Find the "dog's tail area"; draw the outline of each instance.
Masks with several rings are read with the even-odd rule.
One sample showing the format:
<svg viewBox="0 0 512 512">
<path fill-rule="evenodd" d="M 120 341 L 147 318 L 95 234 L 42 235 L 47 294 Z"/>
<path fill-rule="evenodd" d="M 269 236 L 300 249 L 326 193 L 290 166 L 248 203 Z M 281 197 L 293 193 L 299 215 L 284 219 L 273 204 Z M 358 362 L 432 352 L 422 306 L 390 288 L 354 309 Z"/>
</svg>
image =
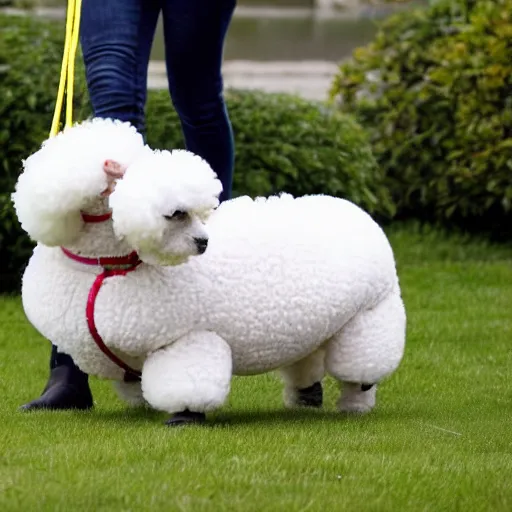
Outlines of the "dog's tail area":
<svg viewBox="0 0 512 512">
<path fill-rule="evenodd" d="M 111 159 L 128 164 L 144 146 L 142 136 L 128 123 L 104 119 L 94 119 L 72 126 L 55 136 L 44 141 L 40 149 L 23 161 L 23 168 L 16 185 L 12 198 L 18 219 L 22 227 L 33 240 L 49 246 L 65 245 L 73 242 L 79 234 L 82 222 L 80 210 L 91 200 L 100 195 L 107 186 L 107 178 L 103 170 L 104 160 Z"/>
</svg>

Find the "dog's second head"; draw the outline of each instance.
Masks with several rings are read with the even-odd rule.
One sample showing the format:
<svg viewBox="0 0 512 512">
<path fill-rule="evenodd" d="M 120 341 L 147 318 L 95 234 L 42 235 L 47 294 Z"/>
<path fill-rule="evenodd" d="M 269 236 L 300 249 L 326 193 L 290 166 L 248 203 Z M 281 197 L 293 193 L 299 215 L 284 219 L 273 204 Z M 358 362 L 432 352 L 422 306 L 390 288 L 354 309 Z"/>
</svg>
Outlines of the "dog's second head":
<svg viewBox="0 0 512 512">
<path fill-rule="evenodd" d="M 222 185 L 207 162 L 196 155 L 185 150 L 161 151 L 147 149 L 145 155 L 120 173 L 114 162 L 112 177 L 116 181 L 109 198 L 115 234 L 135 249 L 144 262 L 162 265 L 175 265 L 185 262 L 189 257 L 203 254 L 208 248 L 208 235 L 205 224 L 207 219 L 219 203 L 219 196 L 222 190 Z"/>
<path fill-rule="evenodd" d="M 18 219 L 22 227 L 33 240 L 49 246 L 67 245 L 77 243 L 80 238 L 84 224 L 81 213 L 101 213 L 107 209 L 105 196 L 108 195 L 111 178 L 108 174 L 116 172 L 105 164 L 110 159 L 116 162 L 116 168 L 125 169 L 146 149 L 142 136 L 132 125 L 117 120 L 94 118 L 66 128 L 56 136 L 45 140 L 39 149 L 23 161 L 23 167 L 12 195 L 12 199 Z M 87 210 L 91 207 L 96 208 L 92 212 Z"/>
</svg>

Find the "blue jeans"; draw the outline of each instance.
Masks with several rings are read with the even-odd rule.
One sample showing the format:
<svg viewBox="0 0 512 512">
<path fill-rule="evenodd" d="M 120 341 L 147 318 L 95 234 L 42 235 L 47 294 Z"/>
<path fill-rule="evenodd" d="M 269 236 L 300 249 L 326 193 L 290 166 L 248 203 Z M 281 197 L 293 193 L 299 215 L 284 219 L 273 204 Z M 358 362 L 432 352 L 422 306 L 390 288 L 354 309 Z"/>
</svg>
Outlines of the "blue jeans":
<svg viewBox="0 0 512 512">
<path fill-rule="evenodd" d="M 98 117 L 110 117 L 130 122 L 145 136 L 145 111 L 148 64 L 158 18 L 161 12 L 163 17 L 166 61 L 169 90 L 175 108 L 179 116 L 187 149 L 199 155 L 206 160 L 217 174 L 223 186 L 221 201 L 229 198 L 231 194 L 234 159 L 234 147 L 232 129 L 224 101 L 221 67 L 225 37 L 237 0 L 83 0 L 81 18 L 80 38 L 86 73 L 86 77 L 94 114 Z M 52 346 L 50 368 L 62 365 L 76 368 L 75 378 L 86 377 L 74 364 L 70 356 L 58 352 L 57 347 Z"/>
<path fill-rule="evenodd" d="M 83 0 L 80 35 L 89 92 L 95 116 L 115 118 L 130 122 L 144 135 L 146 130 L 144 113 L 146 100 L 148 63 L 158 18 L 161 12 L 163 19 L 166 64 L 169 90 L 173 104 L 179 116 L 187 149 L 199 155 L 206 160 L 217 174 L 223 186 L 222 200 L 228 199 L 231 195 L 234 160 L 234 147 L 232 129 L 224 101 L 221 67 L 225 37 L 237 0 Z"/>
</svg>

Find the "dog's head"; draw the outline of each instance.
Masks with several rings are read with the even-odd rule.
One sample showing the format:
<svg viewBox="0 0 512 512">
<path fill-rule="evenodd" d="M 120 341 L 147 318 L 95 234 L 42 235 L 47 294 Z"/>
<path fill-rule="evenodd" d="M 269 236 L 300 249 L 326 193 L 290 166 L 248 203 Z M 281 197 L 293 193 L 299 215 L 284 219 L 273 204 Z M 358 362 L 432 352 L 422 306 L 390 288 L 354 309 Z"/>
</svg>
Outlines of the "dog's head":
<svg viewBox="0 0 512 512">
<path fill-rule="evenodd" d="M 136 250 L 143 261 L 161 265 L 175 265 L 185 262 L 189 257 L 202 254 L 207 250 L 208 236 L 205 224 L 209 216 L 218 205 L 222 186 L 212 169 L 205 160 L 185 150 L 163 151 L 153 151 L 148 149 L 144 155 L 126 169 L 111 163 L 112 172 L 106 169 L 111 178 L 109 202 L 112 212 L 113 225 L 116 236 L 122 239 Z"/>
</svg>

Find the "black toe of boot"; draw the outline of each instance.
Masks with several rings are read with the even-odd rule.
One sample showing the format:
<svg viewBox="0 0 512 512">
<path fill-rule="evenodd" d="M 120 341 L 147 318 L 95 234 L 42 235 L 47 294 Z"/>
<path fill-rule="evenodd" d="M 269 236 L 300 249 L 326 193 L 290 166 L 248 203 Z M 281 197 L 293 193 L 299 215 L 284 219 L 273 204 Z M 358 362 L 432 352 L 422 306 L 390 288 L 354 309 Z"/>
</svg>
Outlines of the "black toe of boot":
<svg viewBox="0 0 512 512">
<path fill-rule="evenodd" d="M 206 420 L 206 415 L 203 413 L 186 410 L 185 411 L 179 412 L 175 414 L 169 419 L 166 421 L 166 425 L 174 427 L 177 426 L 181 426 L 197 424 L 203 424 Z"/>
<path fill-rule="evenodd" d="M 93 400 L 90 388 L 88 382 L 88 375 L 81 371 L 74 363 L 70 357 L 59 353 L 53 346 L 50 377 L 40 397 L 32 401 L 21 406 L 21 410 L 28 411 L 42 409 L 62 410 L 71 409 L 87 410 L 93 407 Z"/>
</svg>

